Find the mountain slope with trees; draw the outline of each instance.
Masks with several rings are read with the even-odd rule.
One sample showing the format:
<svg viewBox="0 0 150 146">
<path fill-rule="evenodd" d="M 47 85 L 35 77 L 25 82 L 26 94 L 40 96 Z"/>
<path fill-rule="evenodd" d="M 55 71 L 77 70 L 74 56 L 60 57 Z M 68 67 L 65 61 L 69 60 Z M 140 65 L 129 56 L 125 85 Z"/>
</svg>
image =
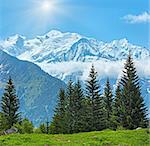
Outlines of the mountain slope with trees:
<svg viewBox="0 0 150 146">
<path fill-rule="evenodd" d="M 9 55 L 1 50 L 0 51 L 0 96 L 1 98 L 4 91 L 4 89 L 5 85 L 9 78 L 10 75 L 12 79 L 13 80 L 16 87 L 17 95 L 19 97 L 20 103 L 20 110 L 22 113 L 23 117 L 29 118 L 35 125 L 39 125 L 41 122 L 45 122 L 46 117 L 47 118 L 51 118 L 54 112 L 53 110 L 55 106 L 59 89 L 61 88 L 65 88 L 65 83 L 60 80 L 49 75 L 43 71 L 36 65 L 32 63 L 25 61 L 18 60 L 18 59 Z"/>
</svg>

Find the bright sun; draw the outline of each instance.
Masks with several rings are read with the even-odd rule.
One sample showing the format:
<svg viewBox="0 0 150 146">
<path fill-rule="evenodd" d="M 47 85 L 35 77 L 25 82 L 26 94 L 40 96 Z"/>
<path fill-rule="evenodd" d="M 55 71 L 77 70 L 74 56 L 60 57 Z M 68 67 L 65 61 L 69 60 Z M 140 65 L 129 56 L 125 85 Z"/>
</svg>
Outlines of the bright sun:
<svg viewBox="0 0 150 146">
<path fill-rule="evenodd" d="M 46 12 L 52 10 L 54 7 L 53 2 L 51 0 L 47 0 L 45 1 L 41 4 L 41 6 L 42 10 Z"/>
<path fill-rule="evenodd" d="M 66 9 L 64 9 L 64 5 L 63 0 L 31 0 L 32 2 L 31 8 L 28 10 L 26 12 L 27 17 L 32 19 L 33 23 L 35 23 L 38 29 L 40 28 L 44 29 L 52 23 L 57 21 L 58 19 L 56 21 L 56 16 L 61 15 L 66 15 Z"/>
</svg>

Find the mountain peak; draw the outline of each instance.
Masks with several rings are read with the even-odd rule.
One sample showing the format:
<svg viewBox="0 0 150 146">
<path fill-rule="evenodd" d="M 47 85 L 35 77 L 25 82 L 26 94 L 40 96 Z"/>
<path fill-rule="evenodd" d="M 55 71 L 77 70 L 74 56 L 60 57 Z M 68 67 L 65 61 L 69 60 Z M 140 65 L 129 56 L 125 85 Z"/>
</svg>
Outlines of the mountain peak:
<svg viewBox="0 0 150 146">
<path fill-rule="evenodd" d="M 10 42 L 15 43 L 19 40 L 23 40 L 27 39 L 23 36 L 18 34 L 15 34 L 15 35 L 8 37 L 6 40 Z"/>
<path fill-rule="evenodd" d="M 15 56 L 19 55 L 25 51 L 27 50 L 24 48 L 24 43 L 26 40 L 26 38 L 24 36 L 16 34 L 16 35 L 11 36 L 4 40 L 0 41 L 0 46 L 2 46 L 2 50 L 6 51 L 7 53 L 13 56 Z"/>
<path fill-rule="evenodd" d="M 46 36 L 53 37 L 57 36 L 62 35 L 62 32 L 58 30 L 53 30 L 49 31 L 47 34 L 46 32 Z"/>
<path fill-rule="evenodd" d="M 127 38 L 122 38 L 124 39 L 114 40 L 112 41 L 112 45 L 121 46 L 119 45 L 124 46 L 125 46 L 129 44 L 129 40 L 128 42 Z"/>
</svg>

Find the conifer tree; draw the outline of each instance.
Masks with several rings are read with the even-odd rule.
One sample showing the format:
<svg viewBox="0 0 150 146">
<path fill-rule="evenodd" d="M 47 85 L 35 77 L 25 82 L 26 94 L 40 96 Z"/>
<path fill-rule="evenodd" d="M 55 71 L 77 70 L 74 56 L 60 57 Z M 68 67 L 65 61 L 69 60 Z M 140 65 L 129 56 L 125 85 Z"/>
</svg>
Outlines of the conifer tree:
<svg viewBox="0 0 150 146">
<path fill-rule="evenodd" d="M 55 111 L 55 115 L 51 124 L 50 129 L 51 133 L 76 133 L 82 131 L 83 127 L 83 120 L 82 122 L 83 116 L 83 106 L 82 101 L 84 97 L 83 91 L 82 90 L 81 85 L 79 81 L 74 85 L 73 86 L 73 82 L 70 80 L 68 83 L 66 91 L 66 95 L 64 90 L 60 90 L 59 99 L 59 101 Z"/>
<path fill-rule="evenodd" d="M 105 104 L 105 100 L 104 102 L 103 96 L 98 95 L 94 100 L 94 118 L 93 116 L 94 124 L 94 128 L 96 128 L 92 130 L 96 130 L 99 131 L 105 129 L 106 129 L 107 125 L 106 126 L 107 122 L 107 110 Z"/>
<path fill-rule="evenodd" d="M 81 85 L 79 80 L 78 80 L 74 87 L 74 92 L 73 90 L 74 94 L 73 92 L 74 100 L 73 107 L 72 107 L 74 111 L 74 117 L 73 117 L 75 122 L 74 125 L 74 131 L 73 131 L 74 133 L 81 132 L 83 130 L 84 126 L 84 121 L 83 123 L 84 119 L 84 110 L 83 106 L 84 106 L 83 102 L 84 96 Z"/>
<path fill-rule="evenodd" d="M 123 121 L 123 126 L 128 129 L 134 129 L 138 127 L 145 127 L 147 124 L 147 120 L 146 115 L 147 110 L 144 104 L 144 100 L 142 96 L 141 95 L 141 91 L 140 87 L 139 78 L 137 74 L 136 69 L 134 65 L 133 60 L 131 56 L 131 54 L 130 53 L 124 67 L 123 76 L 121 80 L 121 84 L 123 89 L 122 90 L 122 98 L 124 106 L 124 112 L 123 114 L 125 118 Z"/>
<path fill-rule="evenodd" d="M 68 83 L 66 91 L 66 112 L 65 117 L 67 121 L 66 125 L 67 127 L 67 133 L 73 133 L 74 129 L 75 120 L 74 117 L 75 113 L 74 106 L 74 101 L 75 103 L 74 98 L 74 89 L 73 82 L 70 80 Z"/>
<path fill-rule="evenodd" d="M 113 109 L 113 98 L 112 91 L 110 85 L 109 79 L 107 79 L 105 88 L 104 89 L 104 93 L 103 97 L 104 95 L 104 100 L 106 111 L 106 116 L 107 124 L 107 128 L 110 128 L 112 124 Z"/>
<path fill-rule="evenodd" d="M 103 129 L 105 124 L 104 125 L 105 121 L 104 114 L 105 109 L 104 104 L 102 100 L 102 97 L 100 95 L 100 89 L 99 84 L 97 78 L 97 71 L 96 73 L 95 69 L 93 64 L 89 75 L 89 79 L 86 84 L 86 90 L 87 104 L 88 102 L 87 106 L 87 110 L 88 108 L 86 118 L 88 123 L 87 128 L 88 131 L 99 130 Z"/>
<path fill-rule="evenodd" d="M 122 96 L 121 91 L 122 93 L 121 87 L 119 82 L 117 85 L 117 87 L 115 92 L 114 107 L 114 114 L 116 123 L 116 127 L 122 127 L 123 125 L 124 116 L 126 115 L 124 115 L 125 111 Z"/>
<path fill-rule="evenodd" d="M 69 81 L 68 86 L 66 91 L 66 95 L 68 102 L 67 101 L 66 116 L 68 128 L 68 133 L 76 133 L 81 131 L 82 128 L 83 130 L 83 116 L 82 116 L 84 111 L 83 110 L 83 106 L 82 102 L 84 97 L 80 82 L 78 79 L 78 81 L 74 86 L 72 81 Z"/>
<path fill-rule="evenodd" d="M 2 97 L 1 103 L 2 113 L 1 111 L 2 115 L 2 123 L 5 129 L 9 129 L 10 128 L 15 124 L 20 121 L 20 114 L 18 110 L 19 110 L 19 100 L 17 96 L 16 95 L 16 91 L 12 80 L 11 77 L 10 77 L 5 88 L 4 93 Z M 5 122 L 5 123 L 3 122 L 4 120 Z"/>
<path fill-rule="evenodd" d="M 62 89 L 60 89 L 58 100 L 58 101 L 57 105 L 55 109 L 55 113 L 51 124 L 50 127 L 50 132 L 53 133 L 57 134 L 60 133 L 66 133 L 66 121 L 65 116 L 66 112 L 65 114 L 66 106 L 65 91 Z"/>
</svg>

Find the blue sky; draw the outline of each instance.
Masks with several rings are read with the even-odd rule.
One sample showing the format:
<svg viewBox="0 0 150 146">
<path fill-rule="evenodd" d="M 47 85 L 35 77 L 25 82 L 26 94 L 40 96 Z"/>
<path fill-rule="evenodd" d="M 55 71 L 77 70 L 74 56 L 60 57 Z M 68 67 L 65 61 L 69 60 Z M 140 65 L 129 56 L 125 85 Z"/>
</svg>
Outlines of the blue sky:
<svg viewBox="0 0 150 146">
<path fill-rule="evenodd" d="M 106 41 L 106 42 L 115 39 L 127 38 L 131 43 L 149 47 L 148 41 L 149 37 L 148 38 L 149 24 L 149 18 L 150 20 L 149 11 L 149 0 L 49 0 L 51 1 L 55 1 L 51 10 L 47 11 L 43 11 L 41 8 L 44 0 L 0 0 L 0 38 L 2 39 L 6 38 L 11 35 L 18 34 L 25 35 L 26 37 L 31 38 L 37 35 L 41 35 L 53 29 L 57 29 L 66 32 L 76 32 L 89 37 L 93 37 L 99 40 Z"/>
</svg>

